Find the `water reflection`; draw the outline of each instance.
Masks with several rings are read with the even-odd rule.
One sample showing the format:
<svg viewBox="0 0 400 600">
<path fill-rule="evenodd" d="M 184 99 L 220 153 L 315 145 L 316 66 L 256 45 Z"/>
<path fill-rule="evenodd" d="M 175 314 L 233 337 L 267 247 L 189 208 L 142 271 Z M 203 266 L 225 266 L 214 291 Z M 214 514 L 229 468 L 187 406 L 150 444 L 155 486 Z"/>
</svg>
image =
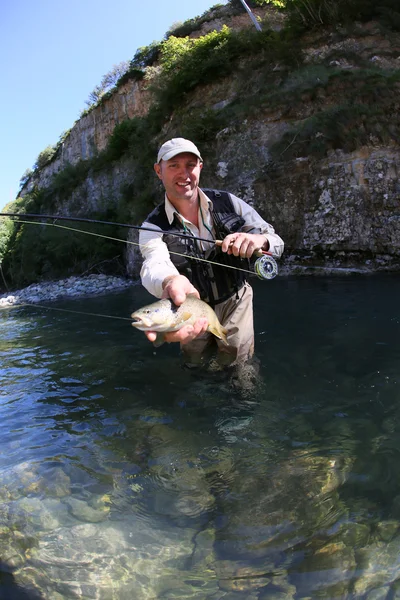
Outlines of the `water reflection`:
<svg viewBox="0 0 400 600">
<path fill-rule="evenodd" d="M 256 344 L 260 373 L 225 374 L 218 371 L 188 371 L 181 368 L 177 348 L 168 345 L 156 350 L 129 323 L 27 309 L 1 312 L 0 425 L 0 551 L 14 580 L 0 580 L 3 597 L 11 582 L 44 599 L 59 600 L 72 598 L 137 599 L 171 598 L 264 600 L 268 598 L 395 598 L 398 592 L 400 528 L 398 371 L 400 359 L 398 281 L 389 277 L 334 279 L 278 279 L 268 286 L 256 282 Z M 149 300 L 145 292 L 138 289 L 113 296 L 58 303 L 58 307 L 124 316 Z"/>
</svg>

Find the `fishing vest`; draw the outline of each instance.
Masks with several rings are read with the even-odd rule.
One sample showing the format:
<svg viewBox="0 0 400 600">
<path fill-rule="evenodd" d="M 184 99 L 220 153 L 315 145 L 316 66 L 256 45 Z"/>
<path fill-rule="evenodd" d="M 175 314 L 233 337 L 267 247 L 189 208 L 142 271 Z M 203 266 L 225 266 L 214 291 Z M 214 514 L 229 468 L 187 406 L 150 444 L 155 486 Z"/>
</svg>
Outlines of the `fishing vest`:
<svg viewBox="0 0 400 600">
<path fill-rule="evenodd" d="M 184 226 L 175 213 L 173 222 L 170 224 L 165 211 L 165 203 L 163 202 L 155 208 L 146 220 L 166 232 L 162 237 L 168 248 L 172 262 L 181 275 L 185 275 L 199 292 L 201 299 L 214 306 L 228 299 L 242 287 L 246 279 L 246 273 L 237 269 L 250 270 L 250 261 L 229 255 L 216 246 L 209 250 L 203 252 L 197 240 L 190 236 L 190 231 L 186 237 L 173 236 L 174 232 L 181 233 L 185 232 Z M 230 196 L 228 192 L 209 189 L 202 189 L 212 203 L 213 207 L 210 211 L 216 239 L 223 240 L 228 234 L 242 231 L 246 221 L 235 212 Z M 261 229 L 253 228 L 250 233 L 260 233 Z M 218 264 L 213 264 L 195 259 L 204 259 Z"/>
</svg>

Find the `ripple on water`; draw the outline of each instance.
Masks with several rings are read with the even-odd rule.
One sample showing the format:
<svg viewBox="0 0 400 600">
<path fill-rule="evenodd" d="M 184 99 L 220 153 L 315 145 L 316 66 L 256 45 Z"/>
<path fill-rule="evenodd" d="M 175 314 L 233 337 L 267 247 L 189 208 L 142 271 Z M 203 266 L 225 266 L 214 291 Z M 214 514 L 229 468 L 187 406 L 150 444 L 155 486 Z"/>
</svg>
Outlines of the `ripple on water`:
<svg viewBox="0 0 400 600">
<path fill-rule="evenodd" d="M 44 600 L 93 597 L 149 599 L 175 597 L 195 599 L 233 597 L 243 600 L 277 597 L 368 597 L 382 593 L 395 598 L 397 590 L 400 531 L 398 371 L 399 373 L 397 280 L 379 279 L 379 295 L 371 280 L 275 280 L 266 297 L 260 286 L 255 296 L 256 330 L 264 332 L 257 342 L 261 382 L 251 389 L 220 373 L 182 371 L 176 347 L 166 345 L 155 352 L 143 337 L 120 322 L 101 323 L 79 315 L 69 318 L 24 310 L 1 312 L 0 369 L 0 553 L 19 585 L 37 589 Z M 136 288 L 133 300 L 131 292 L 110 298 L 70 301 L 74 308 L 95 312 L 125 315 L 149 299 Z M 382 294 L 387 298 L 384 311 L 380 311 Z"/>
</svg>

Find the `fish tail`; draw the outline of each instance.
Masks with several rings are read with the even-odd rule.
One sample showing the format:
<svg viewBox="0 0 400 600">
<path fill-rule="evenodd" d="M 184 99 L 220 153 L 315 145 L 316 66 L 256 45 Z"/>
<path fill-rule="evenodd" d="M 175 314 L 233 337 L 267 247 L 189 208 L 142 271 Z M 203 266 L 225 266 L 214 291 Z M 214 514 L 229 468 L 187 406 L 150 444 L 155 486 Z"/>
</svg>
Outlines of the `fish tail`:
<svg viewBox="0 0 400 600">
<path fill-rule="evenodd" d="M 224 343 L 225 345 L 229 345 L 227 338 L 227 331 L 226 329 L 222 327 L 218 328 L 214 327 L 209 327 L 209 331 Z"/>
</svg>

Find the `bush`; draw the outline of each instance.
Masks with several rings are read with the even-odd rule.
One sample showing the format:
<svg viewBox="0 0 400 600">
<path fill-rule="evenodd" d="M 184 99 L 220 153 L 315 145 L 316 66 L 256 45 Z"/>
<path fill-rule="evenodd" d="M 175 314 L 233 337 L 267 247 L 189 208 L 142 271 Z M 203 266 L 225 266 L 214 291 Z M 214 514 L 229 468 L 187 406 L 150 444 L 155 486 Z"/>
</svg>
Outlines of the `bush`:
<svg viewBox="0 0 400 600">
<path fill-rule="evenodd" d="M 57 148 L 56 146 L 50 145 L 49 145 L 39 154 L 33 166 L 34 170 L 39 170 L 41 169 L 51 161 L 55 155 Z"/>
<path fill-rule="evenodd" d="M 112 274 L 125 274 L 123 259 L 124 244 L 118 241 L 111 240 L 99 236 L 105 236 L 126 240 L 126 231 L 121 232 L 121 228 L 110 226 L 75 223 L 71 224 L 65 223 L 64 227 L 72 227 L 75 231 L 63 229 L 47 224 L 36 223 L 32 225 L 15 223 L 12 238 L 8 242 L 2 265 L 5 277 L 12 287 L 17 288 L 28 285 L 33 282 L 89 272 Z M 95 235 L 90 235 L 82 232 L 88 232 Z"/>
<path fill-rule="evenodd" d="M 99 85 L 98 84 L 90 94 L 86 104 L 89 108 L 97 104 L 105 94 L 114 88 L 122 77 L 125 75 L 129 68 L 129 64 L 127 61 L 123 61 L 118 64 L 113 65 L 112 69 L 104 75 Z"/>
<path fill-rule="evenodd" d="M 76 165 L 68 164 L 60 171 L 54 175 L 49 190 L 45 191 L 44 189 L 42 192 L 41 197 L 43 200 L 46 194 L 50 196 L 57 195 L 60 199 L 64 199 L 68 198 L 75 188 L 82 183 L 87 178 L 90 167 L 90 161 L 85 160 L 78 163 Z"/>
<path fill-rule="evenodd" d="M 150 45 L 139 48 L 136 52 L 133 58 L 130 63 L 130 69 L 144 70 L 147 66 L 151 66 L 158 60 L 161 47 L 161 42 L 153 41 Z"/>
<path fill-rule="evenodd" d="M 20 186 L 20 188 L 24 187 L 31 177 L 32 177 L 33 173 L 32 169 L 29 168 L 25 170 L 25 171 L 21 177 L 19 182 Z"/>
<path fill-rule="evenodd" d="M 14 231 L 14 223 L 12 219 L 4 217 L 0 217 L 0 264 L 7 249 L 10 240 Z M 4 212 L 7 212 L 5 207 Z"/>
<path fill-rule="evenodd" d="M 286 132 L 282 138 L 270 148 L 274 161 L 290 160 L 297 157 L 310 155 L 322 159 L 330 149 L 341 149 L 350 153 L 361 146 L 371 143 L 371 138 L 374 144 L 400 143 L 400 118 L 393 108 L 397 102 L 400 73 L 384 73 L 370 69 L 356 72 L 342 71 L 334 71 L 325 86 L 333 95 L 326 107 L 309 117 L 301 120 L 297 126 Z M 285 97 L 281 94 L 280 103 L 302 106 L 295 101 L 293 93 Z M 309 102 L 308 98 L 303 98 L 304 103 Z"/>
<path fill-rule="evenodd" d="M 398 0 L 283 0 L 284 8 L 288 16 L 287 26 L 292 29 L 300 33 L 305 30 L 324 25 L 332 25 L 357 21 L 357 20 L 366 21 L 377 19 L 390 28 L 400 30 L 400 13 Z"/>
<path fill-rule="evenodd" d="M 165 40 L 172 36 L 177 37 L 185 37 L 196 31 L 200 30 L 203 24 L 208 22 L 225 14 L 225 5 L 217 4 L 208 9 L 203 15 L 181 22 L 173 24 L 167 32 L 165 36 Z"/>
<path fill-rule="evenodd" d="M 298 49 L 296 42 L 289 37 L 278 33 L 266 30 L 261 32 L 251 29 L 235 32 L 224 26 L 220 32 L 215 31 L 196 39 L 171 37 L 162 44 L 160 60 L 162 68 L 161 74 L 151 88 L 158 101 L 159 107 L 166 117 L 179 105 L 186 94 L 199 85 L 207 84 L 219 78 L 229 76 L 233 71 L 237 71 L 239 60 L 245 58 L 249 67 L 251 59 L 256 61 L 258 68 L 263 64 L 274 62 L 285 63 L 296 63 L 301 60 L 301 53 Z"/>
</svg>

